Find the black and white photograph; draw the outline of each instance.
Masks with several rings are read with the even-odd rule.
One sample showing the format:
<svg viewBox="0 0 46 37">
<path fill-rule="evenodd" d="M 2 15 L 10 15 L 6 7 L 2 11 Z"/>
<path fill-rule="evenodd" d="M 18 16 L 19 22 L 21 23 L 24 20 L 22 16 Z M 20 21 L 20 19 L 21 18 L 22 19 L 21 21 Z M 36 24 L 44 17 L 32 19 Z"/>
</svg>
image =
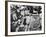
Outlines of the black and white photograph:
<svg viewBox="0 0 46 37">
<path fill-rule="evenodd" d="M 19 2 L 8 2 L 8 35 L 13 35 L 26 34 L 31 34 L 44 33 L 44 4 L 36 3 L 31 3 Z"/>
<path fill-rule="evenodd" d="M 28 31 L 32 31 L 41 30 L 42 26 L 41 23 L 42 17 L 41 19 L 42 15 L 39 15 L 42 13 L 41 8 L 42 10 L 41 6 L 32 6 L 20 5 L 13 5 L 13 3 L 10 7 L 11 11 L 11 16 L 10 14 L 11 20 L 11 32 L 20 32 L 24 31 L 22 32 Z"/>
</svg>

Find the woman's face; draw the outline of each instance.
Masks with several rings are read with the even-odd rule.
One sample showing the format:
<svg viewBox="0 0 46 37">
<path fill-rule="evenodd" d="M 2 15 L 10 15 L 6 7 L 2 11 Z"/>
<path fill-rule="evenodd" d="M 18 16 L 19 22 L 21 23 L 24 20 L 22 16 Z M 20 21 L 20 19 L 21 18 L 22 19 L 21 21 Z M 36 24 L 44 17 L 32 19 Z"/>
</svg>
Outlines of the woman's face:
<svg viewBox="0 0 46 37">
<path fill-rule="evenodd" d="M 25 16 L 23 15 L 28 15 L 29 14 L 29 10 L 23 10 L 21 11 L 21 15 Z"/>
<path fill-rule="evenodd" d="M 22 10 L 21 13 L 21 15 L 25 16 L 24 15 L 24 10 Z"/>
<path fill-rule="evenodd" d="M 24 11 L 26 15 L 29 14 L 29 10 L 26 10 Z"/>
</svg>

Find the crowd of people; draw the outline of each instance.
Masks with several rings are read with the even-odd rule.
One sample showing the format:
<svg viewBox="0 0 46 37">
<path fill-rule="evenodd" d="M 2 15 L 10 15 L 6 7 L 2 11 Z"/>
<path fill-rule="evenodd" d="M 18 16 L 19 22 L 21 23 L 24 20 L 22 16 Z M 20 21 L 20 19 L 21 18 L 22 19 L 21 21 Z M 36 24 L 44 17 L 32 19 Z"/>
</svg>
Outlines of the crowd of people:
<svg viewBox="0 0 46 37">
<path fill-rule="evenodd" d="M 43 13 L 41 11 L 41 6 L 32 6 L 20 5 L 13 5 L 9 6 L 11 7 L 11 32 L 17 32 L 28 31 L 41 30 L 41 26 L 42 28 L 41 23 L 41 15 L 39 14 Z"/>
</svg>

